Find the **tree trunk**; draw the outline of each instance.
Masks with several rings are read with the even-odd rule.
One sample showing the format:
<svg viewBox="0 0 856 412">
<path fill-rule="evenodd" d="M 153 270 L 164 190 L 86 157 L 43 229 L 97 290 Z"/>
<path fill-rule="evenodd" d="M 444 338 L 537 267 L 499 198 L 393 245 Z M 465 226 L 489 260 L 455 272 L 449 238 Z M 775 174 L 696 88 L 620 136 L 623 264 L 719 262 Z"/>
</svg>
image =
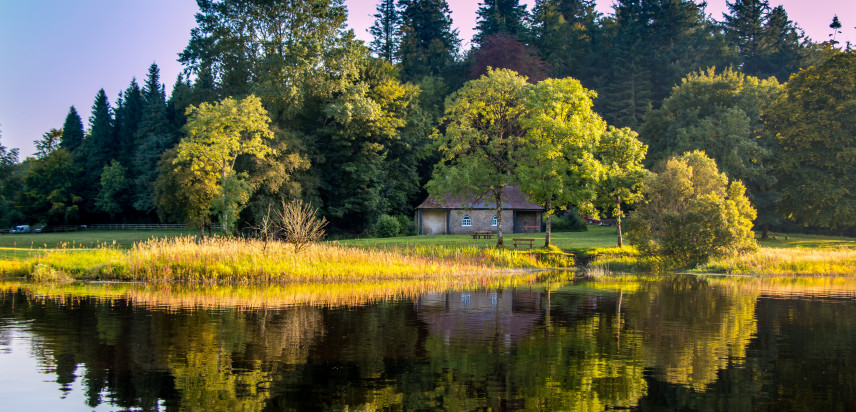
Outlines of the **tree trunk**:
<svg viewBox="0 0 856 412">
<path fill-rule="evenodd" d="M 545 243 L 544 247 L 549 248 L 551 244 L 551 230 L 552 208 L 551 210 L 552 204 L 551 200 L 548 200 L 546 206 L 547 215 L 546 228 Z"/>
<path fill-rule="evenodd" d="M 226 207 L 227 209 L 226 198 L 226 190 L 225 186 L 226 182 L 226 175 L 225 160 L 222 170 L 221 182 L 222 198 L 222 202 L 223 211 L 221 215 L 221 228 L 224 234 L 227 234 L 227 222 L 226 220 L 227 214 Z"/>
<path fill-rule="evenodd" d="M 762 239 L 766 240 L 767 239 L 769 234 L 768 225 L 767 223 L 763 223 L 762 226 Z"/>
<path fill-rule="evenodd" d="M 502 218 L 501 214 L 502 210 L 501 203 L 501 190 L 497 193 L 495 193 L 497 224 L 497 242 L 496 247 L 500 247 L 504 246 L 503 240 L 502 223 Z"/>
<path fill-rule="evenodd" d="M 617 232 L 618 236 L 617 245 L 619 248 L 623 247 L 623 236 L 621 218 L 622 214 L 621 207 L 621 199 L 620 194 L 617 197 L 618 203 L 617 201 L 616 216 Z"/>
</svg>

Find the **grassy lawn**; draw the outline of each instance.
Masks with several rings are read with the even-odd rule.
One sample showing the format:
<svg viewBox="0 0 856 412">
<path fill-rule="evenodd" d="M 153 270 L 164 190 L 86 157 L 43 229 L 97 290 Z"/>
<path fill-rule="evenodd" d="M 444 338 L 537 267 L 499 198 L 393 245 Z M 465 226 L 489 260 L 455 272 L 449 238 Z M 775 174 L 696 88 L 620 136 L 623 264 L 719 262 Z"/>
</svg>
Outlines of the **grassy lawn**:
<svg viewBox="0 0 856 412">
<path fill-rule="evenodd" d="M 11 259 L 24 258 L 43 253 L 48 250 L 55 249 L 89 249 L 104 245 L 113 246 L 122 249 L 128 249 L 135 243 L 155 238 L 171 238 L 186 235 L 195 235 L 199 232 L 195 230 L 167 229 L 163 230 L 92 230 L 72 232 L 47 233 L 9 234 L 0 235 L 0 259 Z"/>
<path fill-rule="evenodd" d="M 453 247 L 462 246 L 469 247 L 473 246 L 485 248 L 496 246 L 496 239 L 473 239 L 471 235 L 422 235 L 390 238 L 375 238 L 340 240 L 340 244 L 347 246 L 368 247 L 373 248 L 425 246 L 440 246 Z M 589 224 L 587 232 L 552 232 L 552 243 L 557 247 L 564 250 L 582 250 L 596 248 L 606 248 L 615 247 L 617 243 L 616 227 L 603 227 Z M 536 239 L 533 245 L 536 249 L 544 246 L 545 233 L 504 233 L 504 241 L 506 248 L 513 248 L 513 238 L 529 238 Z M 524 250 L 529 246 L 523 246 Z"/>
<path fill-rule="evenodd" d="M 847 248 L 856 248 L 856 239 L 852 238 L 815 235 L 792 234 L 770 233 L 770 238 L 765 240 L 758 239 L 761 247 L 781 249 L 786 248 L 828 249 Z"/>
</svg>

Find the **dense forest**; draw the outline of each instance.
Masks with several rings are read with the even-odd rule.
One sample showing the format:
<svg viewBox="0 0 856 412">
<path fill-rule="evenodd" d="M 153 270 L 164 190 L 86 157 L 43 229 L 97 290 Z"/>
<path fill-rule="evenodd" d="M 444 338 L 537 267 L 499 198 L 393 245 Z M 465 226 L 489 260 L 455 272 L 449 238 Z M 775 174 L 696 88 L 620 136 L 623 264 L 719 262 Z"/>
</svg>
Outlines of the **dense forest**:
<svg viewBox="0 0 856 412">
<path fill-rule="evenodd" d="M 37 141 L 35 157 L 20 160 L 17 151 L 0 145 L 0 228 L 22 223 L 44 225 L 215 221 L 232 210 L 237 229 L 252 227 L 268 208 L 296 198 L 312 203 L 329 221 L 333 234 L 368 233 L 382 215 L 412 216 L 414 206 L 426 196 L 425 185 L 441 157 L 434 137 L 445 129 L 444 101 L 468 81 L 479 78 L 493 68 L 510 68 L 533 82 L 571 77 L 596 94 L 593 108 L 610 126 L 633 129 L 648 147 L 646 166 L 687 151 L 704 150 L 730 178 L 743 181 L 758 212 L 757 228 L 822 228 L 854 233 L 856 223 L 856 53 L 834 39 L 841 26 L 834 19 L 829 40 L 817 42 L 807 38 L 782 6 L 772 8 L 767 0 L 733 0 L 721 19 L 705 14 L 704 3 L 686 0 L 616 0 L 613 15 L 598 14 L 593 0 L 537 0 L 531 11 L 517 0 L 484 0 L 480 5 L 472 49 L 463 50 L 446 0 L 379 0 L 370 44 L 360 42 L 346 26 L 347 11 L 341 0 L 288 1 L 234 0 L 198 0 L 197 25 L 179 59 L 185 68 L 168 97 L 156 63 L 141 84 L 135 78 L 112 102 L 102 89 L 97 92 L 86 125 L 78 108 L 71 107 L 60 129 L 50 129 Z M 206 126 L 206 114 L 254 113 L 251 103 L 256 101 L 267 114 L 248 127 L 264 126 L 263 140 L 252 150 L 222 148 L 220 161 L 201 164 L 186 156 L 190 143 L 181 143 Z M 230 192 L 234 204 L 217 206 L 218 193 Z M 194 202 L 204 203 L 200 220 Z"/>
</svg>

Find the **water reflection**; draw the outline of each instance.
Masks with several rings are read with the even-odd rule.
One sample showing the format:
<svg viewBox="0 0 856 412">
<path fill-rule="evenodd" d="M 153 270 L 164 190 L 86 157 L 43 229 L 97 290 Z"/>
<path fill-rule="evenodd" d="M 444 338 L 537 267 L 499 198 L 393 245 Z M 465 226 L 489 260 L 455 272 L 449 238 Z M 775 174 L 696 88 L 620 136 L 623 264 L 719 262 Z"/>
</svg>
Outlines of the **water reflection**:
<svg viewBox="0 0 856 412">
<path fill-rule="evenodd" d="M 0 366 L 4 371 L 33 359 L 32 371 L 0 381 L 0 397 L 15 400 L 12 384 L 39 386 L 48 380 L 57 392 L 19 401 L 33 409 L 60 401 L 62 409 L 121 408 L 148 410 L 175 409 L 207 410 L 326 409 L 592 409 L 632 408 L 651 409 L 846 409 L 856 403 L 856 298 L 856 282 L 837 280 L 762 280 L 751 278 L 625 278 L 604 280 L 425 293 L 371 303 L 354 299 L 353 291 L 343 291 L 345 304 L 302 286 L 297 290 L 207 289 L 157 289 L 128 285 L 79 285 L 56 287 L 0 282 Z M 321 303 L 306 302 L 307 293 L 324 297 Z"/>
</svg>

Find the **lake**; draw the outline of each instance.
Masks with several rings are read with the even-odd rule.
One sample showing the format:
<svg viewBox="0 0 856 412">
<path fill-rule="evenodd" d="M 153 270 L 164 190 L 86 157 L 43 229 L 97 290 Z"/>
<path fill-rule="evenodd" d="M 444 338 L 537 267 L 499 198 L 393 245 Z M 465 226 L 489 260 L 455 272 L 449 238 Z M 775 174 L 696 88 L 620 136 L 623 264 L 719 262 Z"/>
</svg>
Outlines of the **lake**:
<svg viewBox="0 0 856 412">
<path fill-rule="evenodd" d="M 3 410 L 339 410 L 412 409 L 579 410 L 626 409 L 653 410 L 787 410 L 840 411 L 856 409 L 856 280 L 820 278 L 775 279 L 680 276 L 663 277 L 612 277 L 595 280 L 561 280 L 514 287 L 420 292 L 358 300 L 346 287 L 204 288 L 106 284 L 41 285 L 10 281 L 0 282 L 0 395 Z"/>
</svg>

